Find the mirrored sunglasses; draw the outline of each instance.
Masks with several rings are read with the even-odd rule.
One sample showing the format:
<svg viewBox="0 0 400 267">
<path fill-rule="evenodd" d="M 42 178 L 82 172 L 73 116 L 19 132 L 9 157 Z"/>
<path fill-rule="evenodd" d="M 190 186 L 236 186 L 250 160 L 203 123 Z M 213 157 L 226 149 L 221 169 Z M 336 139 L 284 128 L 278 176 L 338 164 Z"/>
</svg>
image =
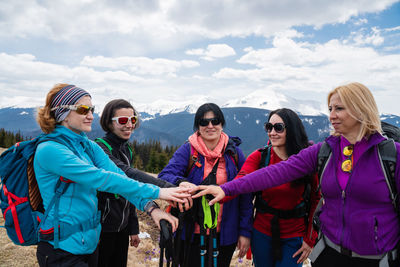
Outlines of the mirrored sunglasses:
<svg viewBox="0 0 400 267">
<path fill-rule="evenodd" d="M 278 133 L 280 133 L 284 132 L 285 126 L 285 124 L 283 123 L 277 123 L 273 124 L 268 122 L 269 123 L 265 123 L 264 126 L 265 130 L 269 133 L 273 130 L 271 129 L 276 129 L 274 130 Z"/>
<path fill-rule="evenodd" d="M 86 115 L 91 111 L 93 115 L 95 108 L 94 106 L 80 105 L 61 105 L 56 107 L 55 107 L 50 110 L 53 111 L 59 108 L 64 108 L 75 111 L 77 113 L 81 115 Z"/>
<path fill-rule="evenodd" d="M 343 155 L 347 157 L 347 159 L 346 159 L 342 162 L 341 167 L 342 171 L 349 173 L 353 172 L 352 171 L 353 165 L 353 151 L 354 147 L 353 145 L 349 145 L 343 148 Z"/>
<path fill-rule="evenodd" d="M 112 120 L 117 122 L 118 124 L 123 125 L 127 124 L 129 120 L 130 122 L 131 120 L 132 125 L 135 125 L 137 121 L 138 117 L 136 116 L 120 116 L 118 117 L 113 117 Z"/>
<path fill-rule="evenodd" d="M 199 125 L 204 127 L 209 125 L 210 121 L 211 122 L 213 126 L 219 125 L 221 123 L 219 119 L 217 118 L 210 118 L 206 119 L 202 118 L 201 120 L 200 118 Z"/>
</svg>

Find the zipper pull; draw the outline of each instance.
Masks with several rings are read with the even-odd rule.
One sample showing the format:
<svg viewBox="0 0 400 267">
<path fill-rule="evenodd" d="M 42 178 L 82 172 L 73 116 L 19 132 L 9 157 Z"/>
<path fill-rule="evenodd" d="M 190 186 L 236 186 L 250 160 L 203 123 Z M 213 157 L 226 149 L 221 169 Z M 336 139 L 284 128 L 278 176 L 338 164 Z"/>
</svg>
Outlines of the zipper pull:
<svg viewBox="0 0 400 267">
<path fill-rule="evenodd" d="M 345 199 L 346 195 L 345 197 L 345 192 L 346 191 L 342 190 L 342 199 Z"/>
</svg>

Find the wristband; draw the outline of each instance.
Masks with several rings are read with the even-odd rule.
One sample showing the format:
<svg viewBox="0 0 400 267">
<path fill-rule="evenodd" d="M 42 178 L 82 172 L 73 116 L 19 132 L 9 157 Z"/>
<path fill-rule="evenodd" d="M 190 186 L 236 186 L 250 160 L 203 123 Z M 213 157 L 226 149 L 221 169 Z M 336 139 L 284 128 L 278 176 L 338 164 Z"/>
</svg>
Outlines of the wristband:
<svg viewBox="0 0 400 267">
<path fill-rule="evenodd" d="M 155 209 L 159 208 L 158 204 L 157 203 L 153 201 L 149 201 L 144 207 L 144 211 L 150 216 L 151 216 L 151 214 L 154 210 Z"/>
</svg>

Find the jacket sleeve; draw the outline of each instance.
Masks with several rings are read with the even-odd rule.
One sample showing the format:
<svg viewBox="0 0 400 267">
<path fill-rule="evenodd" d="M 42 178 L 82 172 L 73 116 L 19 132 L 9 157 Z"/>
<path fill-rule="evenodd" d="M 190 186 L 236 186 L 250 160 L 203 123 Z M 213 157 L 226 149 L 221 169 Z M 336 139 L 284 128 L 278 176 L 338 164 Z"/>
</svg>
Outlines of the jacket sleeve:
<svg viewBox="0 0 400 267">
<path fill-rule="evenodd" d="M 130 206 L 130 210 L 128 224 L 128 234 L 131 235 L 135 235 L 139 234 L 139 223 L 136 211 L 136 209 L 131 203 Z"/>
<path fill-rule="evenodd" d="M 239 172 L 235 178 L 236 179 L 240 178 L 258 169 L 260 160 L 261 160 L 261 153 L 257 150 L 256 150 L 248 156 L 244 163 Z M 223 200 L 219 201 L 222 203 L 229 201 L 235 198 L 237 196 L 226 196 Z"/>
<path fill-rule="evenodd" d="M 88 142 L 93 153 L 94 164 L 87 160 L 82 159 L 76 155 L 68 148 L 64 145 L 53 141 L 49 141 L 40 144 L 37 149 L 35 157 L 42 168 L 49 172 L 83 185 L 101 191 L 119 194 L 132 203 L 138 208 L 143 210 L 145 205 L 151 200 L 158 198 L 159 194 L 159 187 L 141 183 L 127 177 L 109 158 L 100 147 L 93 142 Z"/>
<path fill-rule="evenodd" d="M 302 150 L 299 153 L 288 158 L 288 160 L 262 168 L 240 178 L 221 185 L 221 187 L 225 193 L 225 194 L 229 196 L 244 193 L 254 192 L 277 186 L 316 172 L 317 162 L 317 155 L 322 143 L 319 143 Z"/>
<path fill-rule="evenodd" d="M 310 198 L 311 204 L 308 221 L 307 227 L 303 240 L 311 247 L 313 247 L 318 236 L 318 234 L 313 228 L 313 216 L 317 206 L 321 197 L 321 193 L 319 189 L 317 191 L 319 182 L 318 176 L 319 175 L 315 174 L 312 176 L 311 187 L 311 194 Z"/>
<path fill-rule="evenodd" d="M 190 145 L 191 144 L 187 143 L 183 145 L 174 153 L 174 154 L 165 168 L 160 172 L 158 176 L 159 178 L 169 182 L 176 185 L 177 184 L 181 181 L 186 179 L 186 177 L 184 177 L 185 173 L 186 173 L 189 162 L 190 152 Z"/>
<path fill-rule="evenodd" d="M 122 161 L 113 155 L 112 154 L 108 148 L 102 143 L 97 143 L 109 157 L 127 176 L 137 181 L 144 183 L 152 184 L 162 188 L 170 187 L 174 187 L 174 185 L 168 182 L 161 179 L 158 179 L 144 172 L 137 169 L 133 168 Z"/>
<path fill-rule="evenodd" d="M 252 227 L 253 223 L 253 205 L 252 201 L 253 197 L 252 194 L 248 193 L 247 194 L 243 194 L 239 195 L 239 235 L 251 238 Z M 237 151 L 239 158 L 239 167 L 243 168 L 243 166 L 245 161 L 245 157 L 242 151 L 238 148 L 237 147 Z"/>
</svg>

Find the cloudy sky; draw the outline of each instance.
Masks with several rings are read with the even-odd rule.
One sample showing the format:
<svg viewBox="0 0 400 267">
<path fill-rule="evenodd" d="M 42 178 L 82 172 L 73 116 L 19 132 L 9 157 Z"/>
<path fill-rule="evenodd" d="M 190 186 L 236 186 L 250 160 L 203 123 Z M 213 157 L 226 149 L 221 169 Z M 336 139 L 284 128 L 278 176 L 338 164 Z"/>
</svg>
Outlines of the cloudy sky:
<svg viewBox="0 0 400 267">
<path fill-rule="evenodd" d="M 42 106 L 47 91 L 56 83 L 63 82 L 75 84 L 86 89 L 92 94 L 94 103 L 101 108 L 109 100 L 116 97 L 129 99 L 135 104 L 149 104 L 160 100 L 188 102 L 206 98 L 221 105 L 232 99 L 239 99 L 256 91 L 264 90 L 266 95 L 272 90 L 302 100 L 315 100 L 324 103 L 327 92 L 338 85 L 354 81 L 362 82 L 371 89 L 377 100 L 380 112 L 400 114 L 398 103 L 400 99 L 400 2 L 395 0 L 303 0 L 247 0 L 98 0 L 14 0 L 0 2 L 0 107 L 13 106 Z"/>
</svg>

